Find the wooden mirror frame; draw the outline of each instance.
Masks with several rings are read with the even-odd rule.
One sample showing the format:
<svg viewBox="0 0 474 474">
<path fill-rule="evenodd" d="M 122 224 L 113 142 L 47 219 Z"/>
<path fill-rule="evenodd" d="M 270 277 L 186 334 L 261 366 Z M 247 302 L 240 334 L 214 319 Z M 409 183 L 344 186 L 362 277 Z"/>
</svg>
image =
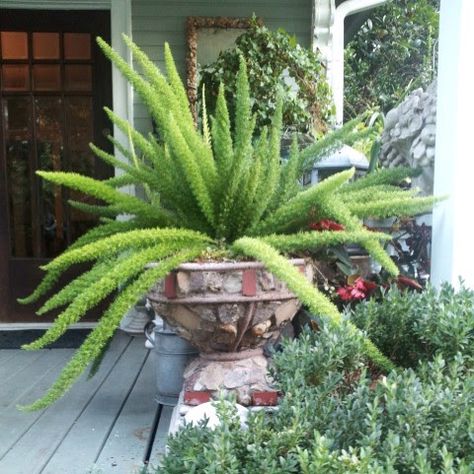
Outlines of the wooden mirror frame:
<svg viewBox="0 0 474 474">
<path fill-rule="evenodd" d="M 186 67 L 186 79 L 187 93 L 190 106 L 195 122 L 197 122 L 197 110 L 196 106 L 197 98 L 197 90 L 198 86 L 197 81 L 197 66 L 198 30 L 204 28 L 241 29 L 247 29 L 250 27 L 252 18 L 226 17 L 207 17 L 191 16 L 186 18 L 186 40 L 187 44 Z M 256 20 L 259 25 L 264 24 L 258 17 Z"/>
</svg>

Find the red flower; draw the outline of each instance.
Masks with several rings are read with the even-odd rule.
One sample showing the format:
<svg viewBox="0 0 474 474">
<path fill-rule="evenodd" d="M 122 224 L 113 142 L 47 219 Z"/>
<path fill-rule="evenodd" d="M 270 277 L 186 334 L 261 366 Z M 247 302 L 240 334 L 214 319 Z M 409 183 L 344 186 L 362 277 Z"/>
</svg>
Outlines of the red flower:
<svg viewBox="0 0 474 474">
<path fill-rule="evenodd" d="M 345 301 L 349 301 L 353 299 L 352 296 L 351 292 L 350 287 L 342 287 L 337 289 L 337 293 L 342 300 Z"/>
<path fill-rule="evenodd" d="M 324 231 L 328 230 L 337 231 L 341 231 L 345 230 L 344 226 L 334 221 L 328 219 L 324 219 L 317 222 L 310 223 L 309 226 L 312 230 L 319 231 Z"/>
<path fill-rule="evenodd" d="M 361 300 L 367 297 L 377 288 L 377 284 L 359 277 L 355 281 L 353 285 L 348 285 L 344 287 L 337 289 L 337 293 L 342 300 L 345 301 Z"/>
</svg>

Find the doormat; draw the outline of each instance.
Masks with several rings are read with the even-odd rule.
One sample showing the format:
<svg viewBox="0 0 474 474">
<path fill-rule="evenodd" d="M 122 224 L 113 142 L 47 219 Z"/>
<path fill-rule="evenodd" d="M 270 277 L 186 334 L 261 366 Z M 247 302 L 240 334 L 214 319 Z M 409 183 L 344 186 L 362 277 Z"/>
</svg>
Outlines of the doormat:
<svg viewBox="0 0 474 474">
<path fill-rule="evenodd" d="M 20 349 L 22 345 L 32 342 L 44 334 L 46 330 L 34 329 L 32 330 L 22 330 L 0 331 L 0 349 Z M 47 348 L 77 348 L 80 346 L 92 329 L 70 329 L 55 342 L 47 346 Z"/>
</svg>

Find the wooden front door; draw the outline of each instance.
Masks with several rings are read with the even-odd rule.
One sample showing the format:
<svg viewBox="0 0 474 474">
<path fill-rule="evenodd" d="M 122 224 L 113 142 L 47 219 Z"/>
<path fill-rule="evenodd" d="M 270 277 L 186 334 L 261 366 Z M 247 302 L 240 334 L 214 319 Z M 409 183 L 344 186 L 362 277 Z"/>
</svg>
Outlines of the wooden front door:
<svg viewBox="0 0 474 474">
<path fill-rule="evenodd" d="M 39 321 L 34 314 L 35 306 L 23 307 L 16 302 L 16 298 L 29 294 L 38 283 L 43 273 L 38 267 L 57 255 L 79 236 L 95 224 L 94 219 L 68 206 L 67 199 L 85 200 L 84 196 L 51 185 L 35 176 L 35 170 L 74 171 L 91 176 L 103 178 L 111 175 L 113 171 L 94 158 L 89 148 L 89 142 L 94 142 L 107 149 L 108 122 L 101 107 L 111 104 L 111 66 L 95 44 L 95 37 L 99 35 L 110 42 L 110 13 L 103 11 L 46 11 L 0 10 L 0 64 L 1 68 L 0 139 L 0 322 Z"/>
</svg>

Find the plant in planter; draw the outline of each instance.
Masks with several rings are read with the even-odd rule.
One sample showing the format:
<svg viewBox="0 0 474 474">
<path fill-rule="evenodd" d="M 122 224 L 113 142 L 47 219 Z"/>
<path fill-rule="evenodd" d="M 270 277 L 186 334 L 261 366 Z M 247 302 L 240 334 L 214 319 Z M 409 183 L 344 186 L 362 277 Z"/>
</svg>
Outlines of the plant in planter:
<svg viewBox="0 0 474 474">
<path fill-rule="evenodd" d="M 116 145 L 129 160 L 129 164 L 91 145 L 97 156 L 123 171 L 123 175 L 103 181 L 73 173 L 55 172 L 38 172 L 45 180 L 80 191 L 103 201 L 103 206 L 72 204 L 102 217 L 102 224 L 77 240 L 67 251 L 44 266 L 46 275 L 32 295 L 24 299 L 24 303 L 33 302 L 49 291 L 62 273 L 74 264 L 90 262 L 91 267 L 49 299 L 37 313 L 42 314 L 54 308 L 64 308 L 52 327 L 38 340 L 28 345 L 27 349 L 39 349 L 54 340 L 120 284 L 122 288 L 102 316 L 97 326 L 78 350 L 46 395 L 27 408 L 38 409 L 49 405 L 64 393 L 84 369 L 100 352 L 127 310 L 162 279 L 185 262 L 258 260 L 302 302 L 333 325 L 339 325 L 340 315 L 336 307 L 314 287 L 284 255 L 302 254 L 309 249 L 349 242 L 360 243 L 388 272 L 397 273 L 397 269 L 380 244 L 390 236 L 364 229 L 361 219 L 369 215 L 381 217 L 422 212 L 433 205 L 433 198 L 417 198 L 411 193 L 390 185 L 412 171 L 395 169 L 380 172 L 350 183 L 354 170 L 349 170 L 332 176 L 315 187 L 303 188 L 297 180 L 317 158 L 353 134 L 350 126 L 337 131 L 306 149 L 299 151 L 295 141 L 289 161 L 281 162 L 279 152 L 282 114 L 280 100 L 270 127 L 264 128 L 260 136 L 254 137 L 255 118 L 251 114 L 248 84 L 244 60 L 239 68 L 234 135 L 230 132 L 230 120 L 222 86 L 218 95 L 215 113 L 209 126 L 205 111 L 202 131 L 195 128 L 184 89 L 167 45 L 165 49 L 167 79 L 129 38 L 124 38 L 143 74 L 135 71 L 100 38 L 97 43 L 131 83 L 149 110 L 157 125 L 161 141 L 152 135 L 144 136 L 110 110 L 105 109 L 112 122 L 130 136 L 131 150 Z M 331 219 L 344 225 L 345 231 L 298 232 L 307 227 L 309 214 L 320 219 Z M 363 350 L 375 364 L 386 370 L 394 366 L 368 339 L 364 339 Z M 130 182 L 144 186 L 146 200 L 126 194 L 118 189 Z M 113 219 L 124 214 L 131 216 L 127 221 Z"/>
</svg>

